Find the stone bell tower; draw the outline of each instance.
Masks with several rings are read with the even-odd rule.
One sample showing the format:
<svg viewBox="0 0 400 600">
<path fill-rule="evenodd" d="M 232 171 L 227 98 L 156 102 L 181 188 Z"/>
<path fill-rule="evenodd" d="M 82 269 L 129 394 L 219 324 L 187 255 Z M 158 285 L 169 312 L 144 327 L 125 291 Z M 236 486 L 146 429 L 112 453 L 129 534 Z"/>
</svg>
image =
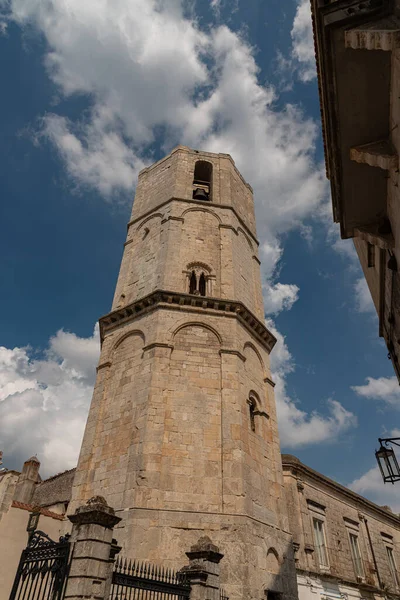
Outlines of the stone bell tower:
<svg viewBox="0 0 400 600">
<path fill-rule="evenodd" d="M 100 320 L 102 348 L 96 383 L 74 483 L 71 511 L 95 494 L 104 496 L 122 520 L 115 534 L 125 557 L 139 558 L 179 569 L 186 562 L 185 553 L 202 535 L 208 535 L 223 553 L 222 582 L 231 600 L 279 595 L 285 598 L 297 597 L 294 563 L 283 492 L 282 470 L 273 387 L 269 366 L 269 355 L 276 340 L 265 327 L 252 190 L 239 173 L 230 155 L 199 152 L 180 145 L 162 160 L 141 171 L 111 312 Z"/>
</svg>

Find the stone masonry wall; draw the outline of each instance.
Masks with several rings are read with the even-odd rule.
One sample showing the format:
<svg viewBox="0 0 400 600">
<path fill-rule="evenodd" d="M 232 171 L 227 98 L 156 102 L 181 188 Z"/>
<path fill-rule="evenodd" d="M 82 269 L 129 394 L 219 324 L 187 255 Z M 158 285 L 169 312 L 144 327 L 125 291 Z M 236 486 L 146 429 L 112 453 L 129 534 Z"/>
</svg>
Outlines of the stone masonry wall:
<svg viewBox="0 0 400 600">
<path fill-rule="evenodd" d="M 188 293 L 188 272 L 198 263 L 212 276 L 212 293 L 207 295 L 242 301 L 260 320 L 264 318 L 257 242 L 243 227 L 236 214 L 228 209 L 202 202 L 172 200 L 160 210 L 134 223 L 129 229 L 113 304 L 113 310 L 125 306 L 157 289 L 161 289 Z"/>
</svg>

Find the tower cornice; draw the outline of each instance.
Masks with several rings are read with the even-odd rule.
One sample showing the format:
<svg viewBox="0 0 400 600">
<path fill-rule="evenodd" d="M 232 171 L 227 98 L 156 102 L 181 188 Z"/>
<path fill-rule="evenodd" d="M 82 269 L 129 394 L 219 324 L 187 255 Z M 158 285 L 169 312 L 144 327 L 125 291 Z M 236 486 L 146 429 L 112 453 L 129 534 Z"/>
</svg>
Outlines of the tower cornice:
<svg viewBox="0 0 400 600">
<path fill-rule="evenodd" d="M 254 234 L 244 222 L 232 205 L 209 202 L 199 201 L 192 199 L 187 199 L 176 197 L 172 197 L 167 200 L 153 207 L 138 217 L 129 221 L 127 225 L 127 229 L 129 232 L 130 227 L 144 219 L 161 208 L 174 201 L 182 202 L 188 204 L 192 204 L 206 208 L 212 207 L 215 209 L 228 209 L 234 213 L 240 224 L 258 247 L 260 243 Z M 165 219 L 182 220 L 182 217 L 170 216 Z M 228 227 L 229 225 L 222 223 L 221 222 L 220 227 Z"/>
<path fill-rule="evenodd" d="M 277 341 L 275 337 L 259 319 L 241 302 L 225 299 L 193 295 L 184 293 L 160 290 L 156 290 L 150 294 L 124 307 L 112 311 L 99 319 L 101 342 L 103 342 L 105 334 L 143 314 L 158 309 L 168 309 L 183 310 L 187 313 L 194 312 L 205 314 L 219 314 L 237 319 L 270 353 Z"/>
</svg>

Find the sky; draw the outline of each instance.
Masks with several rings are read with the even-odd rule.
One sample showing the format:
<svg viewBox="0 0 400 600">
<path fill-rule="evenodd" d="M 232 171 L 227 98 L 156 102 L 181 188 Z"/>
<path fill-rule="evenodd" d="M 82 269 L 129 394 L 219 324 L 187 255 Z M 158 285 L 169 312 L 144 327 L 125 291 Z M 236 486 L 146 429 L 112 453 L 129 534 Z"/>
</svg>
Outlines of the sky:
<svg viewBox="0 0 400 600">
<path fill-rule="evenodd" d="M 75 466 L 92 393 L 99 350 L 98 318 L 110 310 L 138 172 L 180 144 L 207 151 L 229 153 L 254 190 L 266 319 L 278 342 L 271 356 L 276 395 L 282 451 L 298 456 L 304 463 L 374 501 L 400 511 L 397 488 L 382 483 L 374 457 L 378 437 L 396 435 L 400 405 L 400 392 L 383 342 L 378 336 L 378 322 L 350 240 L 342 241 L 332 218 L 329 184 L 325 176 L 318 95 L 308 0 L 25 0 L 0 0 L 0 70 L 3 83 L 0 98 L 0 244 L 2 293 L 0 297 L 0 449 L 4 451 L 3 466 L 20 470 L 25 459 L 37 454 L 44 477 Z"/>
</svg>

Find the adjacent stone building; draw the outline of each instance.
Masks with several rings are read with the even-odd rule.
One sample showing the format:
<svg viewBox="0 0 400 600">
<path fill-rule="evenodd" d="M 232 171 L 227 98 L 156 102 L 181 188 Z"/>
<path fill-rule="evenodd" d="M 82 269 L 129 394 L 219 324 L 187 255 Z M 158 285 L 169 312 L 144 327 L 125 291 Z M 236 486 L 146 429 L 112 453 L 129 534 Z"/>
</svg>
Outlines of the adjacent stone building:
<svg viewBox="0 0 400 600">
<path fill-rule="evenodd" d="M 392 513 L 389 507 L 380 507 L 303 464 L 294 456 L 282 455 L 285 491 L 293 540 L 298 584 L 299 600 L 344 600 L 361 599 L 370 600 L 398 596 L 400 592 L 400 579 L 397 569 L 400 539 L 400 517 Z"/>
<path fill-rule="evenodd" d="M 384 337 L 397 376 L 400 380 L 400 282 L 398 268 L 400 261 L 400 211 L 399 170 L 400 135 L 399 121 L 400 71 L 400 0 L 311 0 L 327 175 L 331 185 L 334 221 L 340 223 L 342 238 L 352 238 L 379 318 L 379 335 Z"/>
</svg>

